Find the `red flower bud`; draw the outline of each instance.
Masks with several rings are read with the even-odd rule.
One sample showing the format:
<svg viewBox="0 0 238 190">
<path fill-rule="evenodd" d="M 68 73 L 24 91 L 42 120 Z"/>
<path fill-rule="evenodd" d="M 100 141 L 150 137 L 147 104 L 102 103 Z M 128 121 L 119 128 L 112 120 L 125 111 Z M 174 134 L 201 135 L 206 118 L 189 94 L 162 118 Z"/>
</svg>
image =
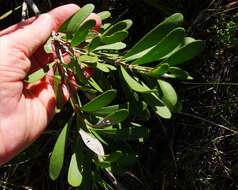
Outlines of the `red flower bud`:
<svg viewBox="0 0 238 190">
<path fill-rule="evenodd" d="M 94 70 L 93 69 L 89 67 L 85 67 L 84 69 L 83 67 L 83 74 L 87 79 L 93 76 Z"/>
</svg>

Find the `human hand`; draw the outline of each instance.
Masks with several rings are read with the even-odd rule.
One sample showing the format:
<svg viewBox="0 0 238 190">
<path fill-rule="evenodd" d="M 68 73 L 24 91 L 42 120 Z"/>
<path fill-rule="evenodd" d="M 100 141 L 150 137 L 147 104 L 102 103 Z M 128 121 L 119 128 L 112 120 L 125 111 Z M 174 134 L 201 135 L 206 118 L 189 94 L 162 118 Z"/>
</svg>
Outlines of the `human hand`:
<svg viewBox="0 0 238 190">
<path fill-rule="evenodd" d="M 55 9 L 46 14 L 41 15 L 37 18 L 31 18 L 23 22 L 10 27 L 0 32 L 0 165 L 8 161 L 15 155 L 27 147 L 38 138 L 54 115 L 55 105 L 55 96 L 52 84 L 46 77 L 42 80 L 32 85 L 28 85 L 23 82 L 29 72 L 38 69 L 49 62 L 50 57 L 44 51 L 42 47 L 53 31 L 57 31 L 62 24 L 80 8 L 76 5 L 70 4 Z M 63 91 L 66 98 L 70 96 L 65 87 L 63 87 Z M 94 14 L 92 19 L 98 20 Z"/>
</svg>

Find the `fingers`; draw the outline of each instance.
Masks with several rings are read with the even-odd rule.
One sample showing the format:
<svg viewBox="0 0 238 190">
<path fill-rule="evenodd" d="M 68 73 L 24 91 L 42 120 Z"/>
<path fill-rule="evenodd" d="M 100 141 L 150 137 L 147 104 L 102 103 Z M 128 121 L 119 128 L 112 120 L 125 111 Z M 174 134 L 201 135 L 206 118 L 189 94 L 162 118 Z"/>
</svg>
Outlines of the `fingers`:
<svg viewBox="0 0 238 190">
<path fill-rule="evenodd" d="M 80 8 L 76 5 L 72 4 L 68 4 L 57 8 L 49 12 L 50 13 L 40 15 L 32 24 L 23 27 L 10 34 L 7 35 L 8 39 L 13 46 L 21 51 L 23 51 L 27 57 L 29 57 L 33 55 L 39 47 L 41 47 L 49 37 L 54 30 L 57 31 L 62 24 Z"/>
<path fill-rule="evenodd" d="M 28 25 L 33 23 L 37 18 L 38 17 L 34 17 L 30 18 L 26 20 L 11 26 L 1 31 L 0 32 L 0 37 L 4 35 L 6 35 L 15 31 Z"/>
</svg>

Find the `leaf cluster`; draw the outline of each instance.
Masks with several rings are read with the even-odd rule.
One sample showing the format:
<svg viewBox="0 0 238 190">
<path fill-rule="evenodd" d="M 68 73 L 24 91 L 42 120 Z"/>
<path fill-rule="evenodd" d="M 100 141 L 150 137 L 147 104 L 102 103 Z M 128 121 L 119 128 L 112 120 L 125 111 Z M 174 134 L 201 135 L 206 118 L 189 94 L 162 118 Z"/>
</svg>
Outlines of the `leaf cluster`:
<svg viewBox="0 0 238 190">
<path fill-rule="evenodd" d="M 71 94 L 69 101 L 74 111 L 58 137 L 50 158 L 49 174 L 52 180 L 56 180 L 60 175 L 62 169 L 65 164 L 65 151 L 71 154 L 68 166 L 68 183 L 72 186 L 82 189 L 88 189 L 100 187 L 106 189 L 123 189 L 113 173 L 120 173 L 127 166 L 135 162 L 137 155 L 126 145 L 128 141 L 135 141 L 142 144 L 148 135 L 149 129 L 141 124 L 145 121 L 149 120 L 153 114 L 166 119 L 172 118 L 172 113 L 180 111 L 181 106 L 176 92 L 171 83 L 171 79 L 180 80 L 192 80 L 191 76 L 179 66 L 197 56 L 204 49 L 204 42 L 187 36 L 184 27 L 182 29 L 183 15 L 176 13 L 167 18 L 147 34 L 130 49 L 125 51 L 126 45 L 124 41 L 128 35 L 128 30 L 132 25 L 132 21 L 128 19 L 114 23 L 110 22 L 110 12 L 105 11 L 98 14 L 103 22 L 102 26 L 98 29 L 95 21 L 87 19 L 94 9 L 94 5 L 88 4 L 83 7 L 65 23 L 57 34 L 54 33 L 45 46 L 46 52 L 51 53 L 54 48 L 58 57 L 47 69 L 44 68 L 30 75 L 27 80 L 30 83 L 38 81 L 46 75 L 48 69 L 54 69 L 54 87 L 57 100 L 56 112 L 61 112 L 64 105 L 64 100 L 61 85 L 65 85 Z M 65 51 L 71 56 L 71 64 L 65 64 L 62 56 Z M 102 178 L 102 174 L 107 177 Z"/>
</svg>

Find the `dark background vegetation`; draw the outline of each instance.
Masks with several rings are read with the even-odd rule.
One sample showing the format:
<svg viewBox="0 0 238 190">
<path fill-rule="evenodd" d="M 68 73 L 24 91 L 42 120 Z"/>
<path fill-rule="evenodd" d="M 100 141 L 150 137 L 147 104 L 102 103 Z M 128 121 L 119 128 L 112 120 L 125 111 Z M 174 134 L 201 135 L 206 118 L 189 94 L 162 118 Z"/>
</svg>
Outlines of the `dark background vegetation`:
<svg viewBox="0 0 238 190">
<path fill-rule="evenodd" d="M 119 181 L 123 183 L 126 188 L 132 190 L 171 190 L 175 189 L 182 190 L 232 190 L 238 189 L 238 93 L 237 85 L 238 77 L 237 24 L 238 18 L 236 1 L 202 0 L 106 0 L 80 0 L 64 0 L 35 0 L 41 11 L 46 12 L 56 6 L 72 2 L 82 5 L 90 2 L 96 5 L 96 11 L 111 10 L 114 20 L 129 18 L 134 21 L 134 25 L 130 32 L 130 36 L 127 40 L 130 47 L 137 40 L 166 17 L 175 12 L 182 12 L 185 17 L 185 26 L 191 36 L 206 40 L 206 48 L 202 55 L 183 66 L 195 79 L 191 82 L 174 82 L 183 106 L 182 112 L 173 116 L 172 120 L 162 120 L 155 118 L 145 125 L 151 129 L 151 134 L 144 145 L 131 145 L 140 158 L 133 167 L 127 169 L 122 176 L 118 176 Z M 0 168 L 0 189 L 56 189 L 69 189 L 63 175 L 59 181 L 51 182 L 48 176 L 48 157 L 56 137 L 55 131 L 66 116 L 55 118 L 49 128 L 41 138 L 26 151 L 8 164 Z M 0 0 L 0 15 L 19 5 L 21 1 Z M 10 25 L 20 21 L 20 10 L 0 22 L 0 30 Z"/>
</svg>

